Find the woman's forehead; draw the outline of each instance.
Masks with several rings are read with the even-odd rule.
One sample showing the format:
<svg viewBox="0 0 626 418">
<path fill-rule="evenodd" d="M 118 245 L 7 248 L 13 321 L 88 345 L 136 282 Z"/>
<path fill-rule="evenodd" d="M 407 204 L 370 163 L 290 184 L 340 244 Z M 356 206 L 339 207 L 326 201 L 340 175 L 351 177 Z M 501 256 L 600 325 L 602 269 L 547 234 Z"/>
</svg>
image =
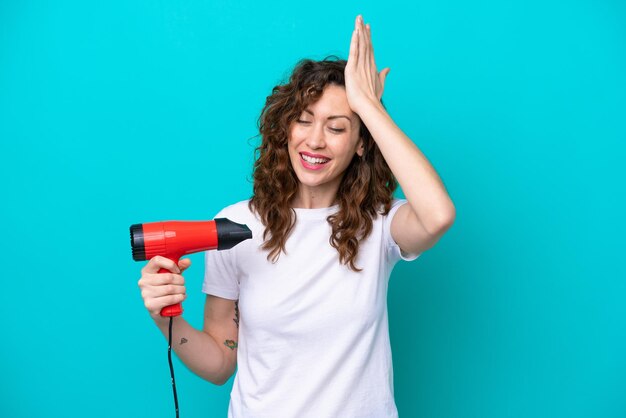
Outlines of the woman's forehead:
<svg viewBox="0 0 626 418">
<path fill-rule="evenodd" d="M 305 108 L 316 116 L 328 116 L 338 114 L 346 115 L 353 118 L 354 114 L 349 105 L 344 87 L 333 85 L 328 85 L 324 90 L 320 98 L 314 102 L 310 104 Z"/>
</svg>

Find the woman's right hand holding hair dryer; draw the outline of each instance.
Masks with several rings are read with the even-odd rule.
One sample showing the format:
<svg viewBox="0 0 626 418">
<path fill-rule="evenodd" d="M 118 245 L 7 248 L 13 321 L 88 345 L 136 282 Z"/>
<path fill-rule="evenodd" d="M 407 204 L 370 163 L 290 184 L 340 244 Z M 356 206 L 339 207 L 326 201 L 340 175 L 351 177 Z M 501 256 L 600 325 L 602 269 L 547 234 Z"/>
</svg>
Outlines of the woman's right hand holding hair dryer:
<svg viewBox="0 0 626 418">
<path fill-rule="evenodd" d="M 186 292 L 185 281 L 181 273 L 191 265 L 191 260 L 187 258 L 179 260 L 178 264 L 167 258 L 160 256 L 155 256 L 141 269 L 141 277 L 138 282 L 143 300 L 145 306 L 155 321 L 167 319 L 160 315 L 161 310 L 165 307 L 179 303 L 186 299 Z M 168 269 L 171 273 L 157 273 L 162 268 Z"/>
</svg>

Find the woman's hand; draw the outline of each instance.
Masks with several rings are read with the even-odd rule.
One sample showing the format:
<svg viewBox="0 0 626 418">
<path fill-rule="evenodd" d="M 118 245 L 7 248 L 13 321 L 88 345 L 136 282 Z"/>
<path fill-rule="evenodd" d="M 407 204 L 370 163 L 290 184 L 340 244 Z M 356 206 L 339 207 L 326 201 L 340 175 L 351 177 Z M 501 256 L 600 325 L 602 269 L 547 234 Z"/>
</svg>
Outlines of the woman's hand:
<svg viewBox="0 0 626 418">
<path fill-rule="evenodd" d="M 379 104 L 383 94 L 385 79 L 390 70 L 389 68 L 385 68 L 379 73 L 376 66 L 371 38 L 371 32 L 369 23 L 365 25 L 360 14 L 356 19 L 354 29 L 351 40 L 349 56 L 345 70 L 345 77 L 346 91 L 348 102 L 351 108 L 355 113 L 360 114 L 360 109 L 367 105 L 374 104 Z"/>
<path fill-rule="evenodd" d="M 160 312 L 164 307 L 176 304 L 182 302 L 186 297 L 185 281 L 181 273 L 191 265 L 191 259 L 183 259 L 179 260 L 178 265 L 173 261 L 164 257 L 158 256 L 154 256 L 141 270 L 142 275 L 138 282 L 144 303 L 150 314 L 155 320 L 160 318 Z M 162 268 L 168 269 L 171 273 L 157 273 Z"/>
</svg>

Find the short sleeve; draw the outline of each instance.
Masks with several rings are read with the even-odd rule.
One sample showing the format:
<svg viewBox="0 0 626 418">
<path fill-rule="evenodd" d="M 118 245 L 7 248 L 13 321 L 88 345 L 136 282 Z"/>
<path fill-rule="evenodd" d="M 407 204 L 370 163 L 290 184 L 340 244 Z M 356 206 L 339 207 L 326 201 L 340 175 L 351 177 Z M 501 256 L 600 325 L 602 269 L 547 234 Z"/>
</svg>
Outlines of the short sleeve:
<svg viewBox="0 0 626 418">
<path fill-rule="evenodd" d="M 205 252 L 205 272 L 202 290 L 205 294 L 209 294 L 236 301 L 239 297 L 239 277 L 235 256 L 236 258 L 235 247 L 228 250 L 210 250 Z M 222 210 L 214 218 L 226 217 Z"/>
<path fill-rule="evenodd" d="M 412 261 L 418 258 L 423 253 L 407 253 L 401 250 L 397 243 L 394 240 L 391 234 L 391 223 L 398 209 L 403 205 L 409 203 L 404 199 L 393 199 L 392 206 L 388 214 L 384 219 L 383 229 L 387 258 L 390 263 L 394 264 L 400 260 L 408 261 Z"/>
</svg>

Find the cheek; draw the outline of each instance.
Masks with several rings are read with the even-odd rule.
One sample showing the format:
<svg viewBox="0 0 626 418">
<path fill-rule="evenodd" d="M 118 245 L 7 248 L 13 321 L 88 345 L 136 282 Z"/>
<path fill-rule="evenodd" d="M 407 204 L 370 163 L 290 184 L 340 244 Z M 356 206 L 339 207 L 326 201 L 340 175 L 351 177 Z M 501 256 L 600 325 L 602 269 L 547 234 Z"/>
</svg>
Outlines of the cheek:
<svg viewBox="0 0 626 418">
<path fill-rule="evenodd" d="M 290 136 L 288 139 L 287 149 L 290 160 L 294 161 L 299 158 L 299 154 L 297 150 L 297 146 L 298 142 L 296 137 Z"/>
<path fill-rule="evenodd" d="M 290 134 L 290 138 L 295 141 L 299 141 L 303 139 L 305 137 L 306 133 L 306 129 L 302 127 L 300 127 L 296 125 L 291 129 Z"/>
<path fill-rule="evenodd" d="M 297 129 L 292 129 L 289 133 L 288 140 L 288 144 L 290 148 L 295 148 L 297 145 L 301 140 L 301 136 L 300 131 L 299 133 Z"/>
<path fill-rule="evenodd" d="M 298 136 L 298 133 L 296 129 L 294 128 L 293 128 L 288 131 L 287 143 L 289 147 L 292 147 L 297 140 Z"/>
</svg>

